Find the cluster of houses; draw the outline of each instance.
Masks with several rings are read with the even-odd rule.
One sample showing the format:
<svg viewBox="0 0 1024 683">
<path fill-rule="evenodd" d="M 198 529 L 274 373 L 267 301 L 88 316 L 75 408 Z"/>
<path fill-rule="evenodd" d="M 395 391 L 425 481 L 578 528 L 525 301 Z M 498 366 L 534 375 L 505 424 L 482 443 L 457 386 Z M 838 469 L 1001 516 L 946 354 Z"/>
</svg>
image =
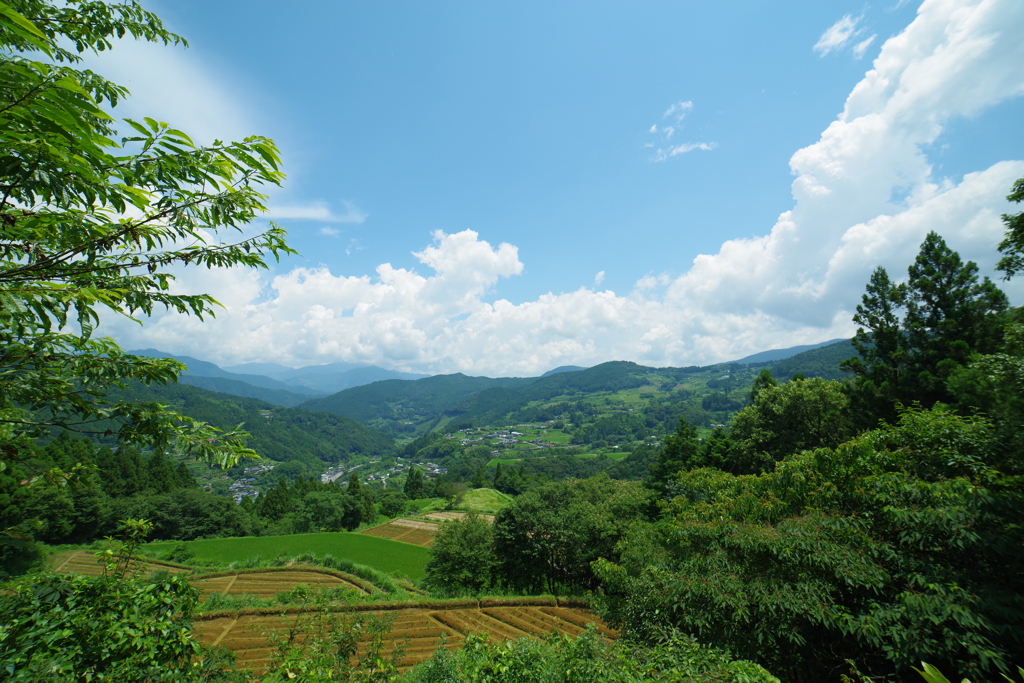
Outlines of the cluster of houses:
<svg viewBox="0 0 1024 683">
<path fill-rule="evenodd" d="M 345 465 L 337 465 L 329 469 L 323 474 L 321 474 L 321 483 L 328 483 L 336 481 L 368 463 L 361 463 L 347 468 Z M 380 460 L 373 460 L 368 464 L 372 464 Z"/>
<path fill-rule="evenodd" d="M 367 482 L 372 483 L 377 482 L 386 488 L 388 479 L 393 476 L 406 474 L 413 465 L 422 470 L 426 478 L 432 478 L 447 473 L 447 468 L 441 467 L 434 463 L 412 463 L 408 461 L 404 461 L 400 458 L 396 458 L 396 464 L 385 471 L 377 474 L 372 474 L 367 477 Z"/>
<path fill-rule="evenodd" d="M 494 442 L 497 446 L 526 446 L 525 450 L 534 450 L 551 447 L 555 444 L 544 442 L 540 437 L 527 441 L 519 441 L 525 434 L 508 427 L 479 435 L 474 438 L 471 435 L 479 430 L 468 428 L 459 430 L 460 434 L 459 439 L 460 445 L 464 446 Z M 515 427 L 544 429 L 548 428 L 554 421 L 544 424 L 520 424 Z M 456 438 L 455 434 L 446 434 L 446 438 Z"/>
<path fill-rule="evenodd" d="M 439 467 L 436 463 L 407 463 L 400 458 L 396 458 L 396 464 L 381 471 L 367 475 L 362 481 L 371 484 L 378 483 L 386 487 L 388 479 L 393 476 L 402 475 L 408 472 L 410 466 L 414 465 L 420 468 L 428 478 L 434 477 L 447 472 L 446 468 Z M 341 465 L 336 466 L 321 475 L 321 482 L 326 483 L 336 481 L 367 465 L 373 465 L 381 461 L 378 459 L 348 467 Z"/>
<path fill-rule="evenodd" d="M 254 487 L 257 482 L 256 475 L 273 470 L 276 465 L 270 464 L 264 464 L 247 468 L 244 471 L 244 477 L 236 480 L 229 486 L 229 492 L 236 504 L 241 503 L 242 499 L 247 497 L 254 499 L 258 497 L 260 492 Z"/>
<path fill-rule="evenodd" d="M 237 505 L 245 498 L 249 498 L 256 499 L 259 495 L 259 490 L 256 486 L 256 475 L 264 472 L 268 472 L 273 469 L 274 465 L 257 465 L 254 467 L 247 467 L 244 472 L 245 476 L 240 479 L 235 479 L 227 488 L 227 492 Z"/>
</svg>

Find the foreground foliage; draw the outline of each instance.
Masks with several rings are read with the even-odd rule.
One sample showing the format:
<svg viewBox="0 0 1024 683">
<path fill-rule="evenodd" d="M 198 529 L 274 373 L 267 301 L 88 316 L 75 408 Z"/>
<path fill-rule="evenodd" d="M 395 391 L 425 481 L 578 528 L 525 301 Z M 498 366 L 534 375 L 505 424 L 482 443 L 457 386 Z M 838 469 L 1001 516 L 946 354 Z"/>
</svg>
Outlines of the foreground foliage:
<svg viewBox="0 0 1024 683">
<path fill-rule="evenodd" d="M 292 253 L 276 226 L 264 234 L 223 241 L 223 231 L 240 232 L 263 208 L 260 186 L 281 184 L 278 151 L 268 138 L 250 137 L 241 142 L 199 145 L 182 132 L 154 120 L 116 122 L 107 111 L 129 93 L 91 70 L 75 68 L 83 53 L 107 51 L 122 35 L 165 44 L 185 43 L 134 0 L 115 5 L 92 0 L 8 0 L 0 5 L 0 320 L 0 463 L 19 459 L 19 450 L 53 425 L 88 432 L 98 420 L 115 420 L 120 439 L 180 450 L 223 465 L 255 453 L 245 447 L 240 429 L 223 432 L 152 402 L 109 402 L 107 390 L 133 381 L 171 383 L 183 366 L 172 360 L 126 355 L 112 340 L 92 337 L 101 315 L 146 316 L 161 308 L 204 318 L 219 304 L 209 295 L 174 293 L 172 268 L 266 267 L 265 256 Z M 119 142 L 114 136 L 129 131 Z"/>
<path fill-rule="evenodd" d="M 991 423 L 982 418 L 960 417 L 939 407 L 929 411 L 904 411 L 898 425 L 870 432 L 837 448 L 810 451 L 784 458 L 772 473 L 741 477 L 706 468 L 678 474 L 675 493 L 660 522 L 636 528 L 619 544 L 620 564 L 599 560 L 595 565 L 609 592 L 608 617 L 639 636 L 669 625 L 694 634 L 703 642 L 727 648 L 783 674 L 826 681 L 847 670 L 846 659 L 870 675 L 906 676 L 920 660 L 985 676 L 1008 669 L 1024 646 L 1024 551 L 1024 482 L 1015 463 L 999 449 Z"/>
<path fill-rule="evenodd" d="M 778 683 L 778 679 L 753 662 L 734 659 L 720 651 L 704 647 L 677 632 L 664 633 L 653 646 L 641 646 L 623 641 L 612 643 L 602 639 L 592 628 L 577 638 L 553 636 L 545 640 L 527 639 L 490 644 L 481 636 L 469 636 L 463 648 L 451 653 L 442 646 L 432 659 L 414 669 L 404 680 L 410 683 L 515 683 L 527 681 L 541 683 L 589 683 L 595 681 L 622 683 L 658 682 L 663 683 L 718 681 L 725 683 Z"/>
<path fill-rule="evenodd" d="M 227 668 L 231 655 L 201 647 L 191 632 L 191 620 L 198 603 L 199 591 L 183 578 L 168 576 L 151 581 L 142 580 L 133 557 L 137 544 L 151 527 L 144 521 L 126 520 L 127 541 L 118 551 L 108 553 L 104 574 L 94 577 L 40 573 L 9 584 L 0 592 L 0 668 L 6 680 L 32 682 L 45 680 L 114 682 L 135 681 L 160 682 L 237 680 Z"/>
</svg>

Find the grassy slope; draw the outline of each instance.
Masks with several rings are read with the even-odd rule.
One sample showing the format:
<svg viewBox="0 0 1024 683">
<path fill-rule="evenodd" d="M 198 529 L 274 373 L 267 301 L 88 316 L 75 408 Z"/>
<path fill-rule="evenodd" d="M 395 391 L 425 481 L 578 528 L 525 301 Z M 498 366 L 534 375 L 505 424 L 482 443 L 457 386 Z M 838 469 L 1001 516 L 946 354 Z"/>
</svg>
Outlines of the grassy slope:
<svg viewBox="0 0 1024 683">
<path fill-rule="evenodd" d="M 512 499 L 511 497 L 496 490 L 488 488 L 471 490 L 466 492 L 461 503 L 458 507 L 460 510 L 471 511 L 483 514 L 493 514 L 509 505 Z"/>
<path fill-rule="evenodd" d="M 185 543 L 197 559 L 210 560 L 224 566 L 256 556 L 271 558 L 279 556 L 294 556 L 311 553 L 321 556 L 328 554 L 379 569 L 385 572 L 403 575 L 412 580 L 418 580 L 423 577 L 428 555 L 425 548 L 366 535 L 340 532 L 263 537 L 250 537 L 198 540 Z M 154 555 L 170 550 L 177 541 L 147 543 L 143 552 Z"/>
</svg>

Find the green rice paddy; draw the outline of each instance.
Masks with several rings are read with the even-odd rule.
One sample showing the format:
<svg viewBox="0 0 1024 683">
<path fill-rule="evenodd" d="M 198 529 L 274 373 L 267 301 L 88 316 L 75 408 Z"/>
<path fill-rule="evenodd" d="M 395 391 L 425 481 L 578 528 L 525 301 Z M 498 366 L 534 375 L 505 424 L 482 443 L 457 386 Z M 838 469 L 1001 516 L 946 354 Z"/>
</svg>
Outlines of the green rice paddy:
<svg viewBox="0 0 1024 683">
<path fill-rule="evenodd" d="M 267 559 L 283 556 L 290 557 L 311 553 L 321 557 L 328 554 L 340 559 L 346 559 L 389 573 L 401 575 L 417 581 L 424 576 L 424 568 L 429 556 L 426 548 L 361 534 L 343 532 L 256 537 L 243 537 L 199 540 L 186 542 L 186 546 L 198 560 L 207 560 L 222 566 L 243 562 L 257 556 Z M 142 550 L 147 554 L 156 556 L 176 546 L 178 541 L 165 541 L 146 544 Z"/>
</svg>

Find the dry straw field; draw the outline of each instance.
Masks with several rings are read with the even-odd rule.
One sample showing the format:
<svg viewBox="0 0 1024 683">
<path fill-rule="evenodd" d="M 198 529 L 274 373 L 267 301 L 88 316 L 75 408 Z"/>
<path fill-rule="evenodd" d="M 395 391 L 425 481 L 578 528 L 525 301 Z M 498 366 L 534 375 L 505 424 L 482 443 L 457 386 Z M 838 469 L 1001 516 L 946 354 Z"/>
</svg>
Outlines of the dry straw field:
<svg viewBox="0 0 1024 683">
<path fill-rule="evenodd" d="M 350 589 L 362 595 L 373 593 L 373 587 L 356 577 L 329 569 L 293 566 L 291 567 L 267 568 L 213 573 L 195 577 L 190 581 L 201 590 L 204 598 L 212 594 L 231 595 L 250 595 L 261 599 L 272 598 L 280 593 L 288 591 L 300 584 L 312 588 L 333 588 L 340 587 Z"/>
<path fill-rule="evenodd" d="M 522 598 L 524 599 L 476 600 L 350 606 L 337 608 L 356 616 L 361 612 L 381 617 L 393 617 L 394 621 L 384 649 L 390 655 L 396 647 L 401 648 L 400 669 L 407 669 L 428 659 L 437 649 L 443 638 L 448 649 L 459 648 L 468 634 L 481 634 L 492 640 L 506 640 L 555 632 L 574 636 L 583 632 L 589 623 L 593 623 L 604 636 L 614 638 L 616 634 L 578 602 L 558 600 L 554 598 Z M 233 651 L 241 665 L 257 671 L 266 668 L 274 650 L 271 640 L 274 633 L 285 633 L 292 627 L 306 633 L 309 613 L 295 608 L 275 610 L 255 609 L 205 615 L 194 626 L 197 636 L 203 643 L 222 646 Z"/>
<path fill-rule="evenodd" d="M 463 519 L 467 513 L 456 511 L 429 512 L 416 519 L 400 518 L 379 526 L 363 530 L 358 533 L 402 542 L 428 548 L 433 546 L 433 539 L 439 529 L 440 522 Z M 494 519 L 493 515 L 481 514 L 480 517 L 493 524 Z"/>
<path fill-rule="evenodd" d="M 193 628 L 201 642 L 233 650 L 240 665 L 255 671 L 264 670 L 272 658 L 275 637 L 296 629 L 302 639 L 313 635 L 325 614 L 356 620 L 367 614 L 393 621 L 383 649 L 388 656 L 400 649 L 399 667 L 404 670 L 428 659 L 443 641 L 449 649 L 459 648 L 469 634 L 480 634 L 492 640 L 504 640 L 558 633 L 577 636 L 592 622 L 603 636 L 613 639 L 616 635 L 579 600 L 549 597 L 473 599 L 383 603 L 333 604 L 319 611 L 298 606 L 254 607 L 205 613 L 197 618 Z M 377 592 L 373 585 L 355 576 L 325 568 L 294 565 L 281 567 L 225 571 L 194 575 L 189 578 L 202 592 L 204 598 L 214 595 L 272 598 L 302 585 L 311 588 L 344 588 L 364 597 Z M 52 566 L 57 571 L 96 575 L 103 571 L 96 554 L 90 551 L 78 551 L 54 557 Z M 142 571 L 191 572 L 193 568 L 165 562 L 145 562 Z"/>
<path fill-rule="evenodd" d="M 103 573 L 103 566 L 100 562 L 100 556 L 92 551 L 76 551 L 68 553 L 63 553 L 54 557 L 50 560 L 53 571 L 72 573 L 89 576 L 97 576 Z M 158 561 L 148 561 L 140 563 L 144 572 L 151 572 L 161 570 L 171 573 L 180 573 L 192 571 L 191 567 L 178 564 Z"/>
<path fill-rule="evenodd" d="M 359 533 L 407 543 L 427 548 L 432 547 L 434 538 L 439 526 L 437 522 L 431 521 L 400 518 L 379 526 L 367 529 Z"/>
</svg>

